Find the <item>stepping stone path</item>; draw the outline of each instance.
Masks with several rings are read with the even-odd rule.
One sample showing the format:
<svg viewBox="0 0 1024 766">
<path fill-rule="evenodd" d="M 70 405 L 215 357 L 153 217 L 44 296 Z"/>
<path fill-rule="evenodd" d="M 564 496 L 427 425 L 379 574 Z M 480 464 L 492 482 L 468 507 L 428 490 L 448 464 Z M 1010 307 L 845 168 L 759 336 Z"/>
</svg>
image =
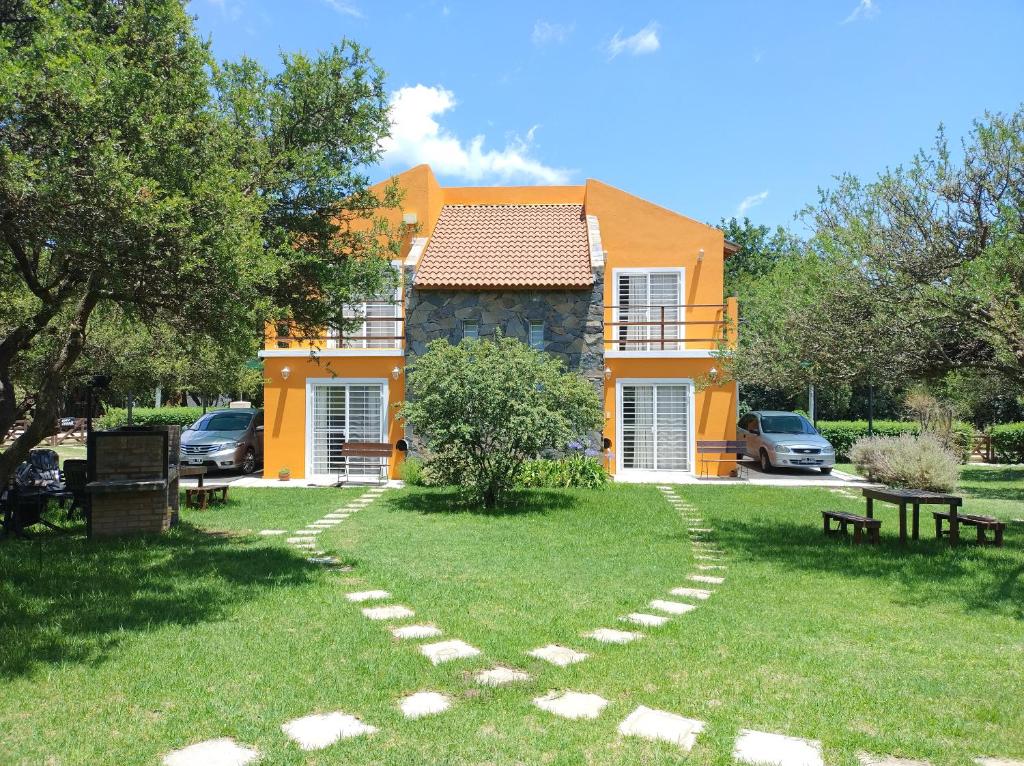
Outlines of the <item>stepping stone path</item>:
<svg viewBox="0 0 1024 766">
<path fill-rule="evenodd" d="M 643 613 L 632 613 L 619 619 L 646 627 L 661 627 L 669 621 L 668 617 Z"/>
<path fill-rule="evenodd" d="M 862 766 L 931 766 L 928 761 L 907 759 L 890 756 L 883 756 L 875 755 L 860 751 L 857 755 L 858 760 Z"/>
<path fill-rule="evenodd" d="M 374 733 L 378 729 L 361 721 L 356 717 L 339 712 L 322 714 L 314 714 L 285 723 L 280 729 L 303 750 L 318 750 L 329 746 L 340 740 Z"/>
<path fill-rule="evenodd" d="M 688 578 L 691 581 L 718 585 L 724 583 L 724 578 L 720 576 L 704 575 L 689 575 Z"/>
<path fill-rule="evenodd" d="M 409 719 L 415 719 L 444 712 L 451 707 L 451 700 L 446 696 L 437 692 L 418 692 L 401 700 L 399 706 L 404 716 Z"/>
<path fill-rule="evenodd" d="M 705 724 L 698 720 L 686 718 L 676 714 L 640 706 L 629 715 L 619 726 L 619 733 L 625 736 L 635 736 L 650 740 L 661 741 L 676 745 L 686 752 L 691 750 L 698 734 L 705 728 Z"/>
<path fill-rule="evenodd" d="M 754 764 L 764 764 L 772 766 L 824 766 L 821 751 L 821 745 L 819 741 L 798 738 L 777 734 L 746 730 L 741 730 L 734 744 L 733 759 L 741 763 Z"/>
<path fill-rule="evenodd" d="M 973 760 L 980 766 L 1024 766 L 1024 761 L 992 757 L 980 757 Z"/>
<path fill-rule="evenodd" d="M 532 656 L 546 661 L 559 667 L 563 667 L 583 661 L 589 656 L 587 653 L 579 652 L 569 648 L 553 644 L 532 650 L 528 654 Z"/>
<path fill-rule="evenodd" d="M 697 605 L 659 599 L 655 599 L 650 602 L 649 606 L 654 609 L 673 615 L 682 615 L 697 609 Z"/>
<path fill-rule="evenodd" d="M 536 698 L 532 701 L 538 708 L 562 717 L 574 720 L 583 718 L 594 719 L 598 717 L 609 702 L 595 694 L 566 691 L 564 692 L 553 692 L 541 697 Z"/>
<path fill-rule="evenodd" d="M 257 760 L 260 756 L 258 751 L 238 745 L 232 738 L 220 738 L 197 743 L 170 753 L 164 757 L 162 763 L 166 766 L 244 766 Z"/>
<path fill-rule="evenodd" d="M 346 594 L 346 598 L 350 601 L 356 603 L 374 600 L 378 600 L 390 598 L 391 594 L 387 591 L 383 590 L 370 590 L 366 591 L 351 592 Z"/>
<path fill-rule="evenodd" d="M 414 611 L 402 605 L 386 605 L 388 606 L 371 607 L 363 608 L 362 612 L 364 616 L 371 620 L 378 621 L 408 618 L 414 616 Z"/>
<path fill-rule="evenodd" d="M 341 560 L 334 556 L 313 556 L 306 559 L 310 563 L 327 566 L 336 566 L 341 564 Z"/>
<path fill-rule="evenodd" d="M 644 636 L 639 633 L 606 628 L 600 628 L 583 635 L 585 637 L 590 638 L 602 643 L 623 644 L 629 643 Z"/>
<path fill-rule="evenodd" d="M 530 676 L 526 672 L 501 666 L 481 671 L 475 674 L 474 679 L 478 684 L 486 686 L 500 686 L 529 680 Z"/>
<path fill-rule="evenodd" d="M 481 651 L 458 639 L 420 645 L 419 650 L 435 665 L 454 660 L 480 655 Z"/>
<path fill-rule="evenodd" d="M 710 598 L 712 594 L 710 590 L 695 588 L 681 587 L 671 589 L 670 593 L 676 596 L 693 598 L 701 600 L 706 600 Z"/>
<path fill-rule="evenodd" d="M 724 570 L 728 568 L 723 565 L 705 565 L 697 565 L 696 568 L 700 570 L 706 571 L 715 570 Z"/>
<path fill-rule="evenodd" d="M 271 529 L 265 529 L 258 532 L 262 536 L 273 536 L 286 534 L 288 532 L 285 530 Z"/>
<path fill-rule="evenodd" d="M 391 632 L 394 637 L 401 639 L 419 639 L 435 637 L 442 635 L 442 631 L 437 627 L 429 625 L 421 625 L 417 624 L 393 628 Z"/>
</svg>

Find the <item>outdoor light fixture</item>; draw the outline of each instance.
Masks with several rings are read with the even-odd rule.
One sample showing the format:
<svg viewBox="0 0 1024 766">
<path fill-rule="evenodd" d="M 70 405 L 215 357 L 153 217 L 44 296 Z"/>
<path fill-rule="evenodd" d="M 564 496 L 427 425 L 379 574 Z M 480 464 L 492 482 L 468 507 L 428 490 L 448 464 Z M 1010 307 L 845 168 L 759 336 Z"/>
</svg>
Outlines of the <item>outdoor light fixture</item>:
<svg viewBox="0 0 1024 766">
<path fill-rule="evenodd" d="M 714 367 L 712 367 L 709 371 L 709 377 L 713 380 L 717 378 L 718 370 Z"/>
<path fill-rule="evenodd" d="M 606 366 L 604 370 L 604 376 L 606 379 L 610 379 L 612 375 L 612 371 L 611 368 Z"/>
<path fill-rule="evenodd" d="M 283 380 L 287 380 L 291 374 L 291 370 L 287 365 L 281 369 L 281 376 Z"/>
<path fill-rule="evenodd" d="M 397 380 L 401 374 L 401 369 L 396 365 L 391 372 L 391 375 L 394 380 Z"/>
<path fill-rule="evenodd" d="M 698 264 L 704 260 L 704 249 L 702 248 L 698 250 L 697 260 Z"/>
</svg>

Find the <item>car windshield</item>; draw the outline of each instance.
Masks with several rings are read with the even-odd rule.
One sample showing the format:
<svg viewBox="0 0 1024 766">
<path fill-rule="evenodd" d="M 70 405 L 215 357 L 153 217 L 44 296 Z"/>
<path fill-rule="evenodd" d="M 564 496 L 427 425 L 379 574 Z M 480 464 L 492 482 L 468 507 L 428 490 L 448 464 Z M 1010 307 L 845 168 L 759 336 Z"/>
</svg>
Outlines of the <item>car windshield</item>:
<svg viewBox="0 0 1024 766">
<path fill-rule="evenodd" d="M 252 413 L 233 412 L 235 413 L 214 413 L 205 416 L 192 425 L 190 430 L 199 431 L 242 431 L 247 429 L 253 417 Z"/>
<path fill-rule="evenodd" d="M 766 415 L 761 416 L 762 433 L 770 434 L 816 434 L 817 432 L 811 423 L 805 418 L 796 414 L 789 414 L 785 415 Z"/>
</svg>

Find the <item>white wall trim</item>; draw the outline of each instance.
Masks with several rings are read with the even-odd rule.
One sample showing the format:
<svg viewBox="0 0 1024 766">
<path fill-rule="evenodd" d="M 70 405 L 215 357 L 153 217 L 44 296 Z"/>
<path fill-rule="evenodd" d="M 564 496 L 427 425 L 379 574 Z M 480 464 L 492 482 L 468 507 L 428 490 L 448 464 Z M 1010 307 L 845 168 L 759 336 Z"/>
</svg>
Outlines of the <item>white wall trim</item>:
<svg viewBox="0 0 1024 766">
<path fill-rule="evenodd" d="M 295 358 L 348 357 L 389 357 L 404 358 L 405 354 L 403 349 L 360 349 L 356 348 L 344 349 L 299 349 L 272 349 L 262 350 L 257 353 L 260 358 Z"/>
<path fill-rule="evenodd" d="M 615 394 L 616 442 L 614 448 L 616 459 L 616 474 L 624 473 L 629 474 L 635 471 L 652 474 L 664 474 L 667 478 L 676 475 L 695 476 L 695 454 L 696 444 L 695 421 L 695 386 L 692 378 L 617 378 L 616 382 Z M 689 466 L 688 470 L 658 471 L 647 469 L 623 469 L 622 464 L 623 451 L 622 446 L 623 433 L 622 420 L 622 389 L 624 385 L 660 385 L 658 384 L 686 385 L 688 389 L 688 412 L 689 416 L 688 431 L 689 441 L 688 450 Z"/>
<path fill-rule="evenodd" d="M 600 228 L 597 215 L 587 215 L 586 219 L 588 234 L 591 267 L 592 269 L 603 268 L 605 264 L 605 253 L 602 247 Z"/>
<path fill-rule="evenodd" d="M 312 470 L 312 431 L 313 423 L 312 390 L 314 385 L 372 385 L 379 384 L 383 386 L 382 419 L 383 434 L 382 439 L 386 441 L 389 427 L 390 383 L 387 378 L 329 378 L 307 378 L 305 382 L 305 424 L 304 447 L 305 452 L 304 463 L 304 477 L 309 479 L 324 475 L 313 475 Z"/>
</svg>

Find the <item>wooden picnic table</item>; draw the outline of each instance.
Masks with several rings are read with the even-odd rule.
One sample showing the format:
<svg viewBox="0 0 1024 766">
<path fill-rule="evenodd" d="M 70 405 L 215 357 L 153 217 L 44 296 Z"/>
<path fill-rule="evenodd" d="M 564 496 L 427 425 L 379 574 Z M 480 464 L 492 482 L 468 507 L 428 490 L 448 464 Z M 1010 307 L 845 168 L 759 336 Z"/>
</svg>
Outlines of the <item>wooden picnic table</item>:
<svg viewBox="0 0 1024 766">
<path fill-rule="evenodd" d="M 912 539 L 919 540 L 919 518 L 921 505 L 948 505 L 950 517 L 949 541 L 951 545 L 956 545 L 959 538 L 958 508 L 963 505 L 963 499 L 957 496 L 923 490 L 864 487 L 862 491 L 866 501 L 866 517 L 873 518 L 873 500 L 891 503 L 898 506 L 900 522 L 899 536 L 902 543 L 907 541 L 907 505 L 911 506 L 913 514 L 912 521 Z"/>
<path fill-rule="evenodd" d="M 178 470 L 178 474 L 180 478 L 194 476 L 198 477 L 197 482 L 198 488 L 203 488 L 204 484 L 204 477 L 206 474 L 208 469 L 204 466 L 197 466 L 184 464 L 180 464 Z"/>
</svg>

